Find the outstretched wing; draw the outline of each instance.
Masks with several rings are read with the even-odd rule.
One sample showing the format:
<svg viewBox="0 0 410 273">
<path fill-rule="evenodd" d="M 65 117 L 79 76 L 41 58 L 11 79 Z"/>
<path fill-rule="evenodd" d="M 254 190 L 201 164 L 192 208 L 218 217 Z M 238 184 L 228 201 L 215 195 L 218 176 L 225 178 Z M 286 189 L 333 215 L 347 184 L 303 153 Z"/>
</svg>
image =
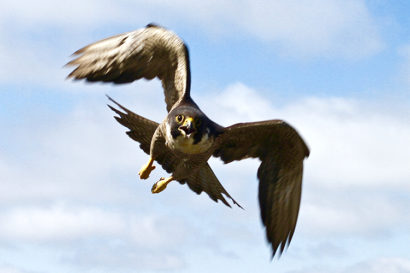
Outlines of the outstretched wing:
<svg viewBox="0 0 410 273">
<path fill-rule="evenodd" d="M 225 128 L 225 132 L 218 139 L 220 147 L 215 151 L 214 156 L 219 157 L 226 163 L 247 158 L 259 158 L 261 161 L 257 174 L 259 181 L 259 202 L 262 221 L 266 229 L 267 240 L 272 244 L 272 258 L 279 248 L 279 256 L 284 250 L 286 245 L 290 244 L 296 225 L 300 204 L 303 167 L 303 159 L 309 155 L 309 150 L 305 143 L 296 131 L 288 124 L 280 120 L 271 120 L 262 122 L 244 123 L 238 124 Z"/>
<path fill-rule="evenodd" d="M 109 105 L 107 106 L 118 115 L 114 117 L 120 124 L 130 129 L 131 130 L 126 132 L 128 136 L 139 143 L 140 143 L 140 147 L 145 153 L 150 154 L 150 146 L 152 137 L 155 131 L 159 124 L 136 114 L 121 105 L 111 98 L 112 97 L 107 96 L 109 100 L 116 104 L 122 111 L 119 110 Z"/>
<path fill-rule="evenodd" d="M 68 75 L 68 78 L 81 79 L 85 79 L 92 82 L 97 81 L 120 83 L 126 83 L 143 78 L 150 79 L 157 77 L 161 80 L 164 91 L 168 112 L 176 102 L 185 95 L 189 97 L 190 83 L 189 56 L 187 47 L 184 43 L 177 35 L 170 31 L 156 25 L 150 24 L 145 28 L 111 37 L 91 44 L 75 52 L 73 55 L 75 59 L 66 64 L 77 67 Z"/>
<path fill-rule="evenodd" d="M 151 140 L 159 124 L 155 122 L 140 116 L 134 113 L 118 103 L 110 97 L 107 97 L 123 111 L 108 105 L 110 109 L 114 111 L 118 116 L 114 117 L 120 124 L 130 129 L 127 133 L 132 139 L 140 143 L 140 147 L 145 153 L 150 154 L 150 148 Z M 230 206 L 222 194 L 231 199 L 233 203 L 241 207 L 229 194 L 223 187 L 208 164 L 207 164 L 197 172 L 193 173 L 186 179 L 178 181 L 182 184 L 187 183 L 190 189 L 199 194 L 203 191 L 207 193 L 210 198 L 216 202 L 220 199 L 225 205 Z M 165 140 L 158 140 L 156 145 L 161 145 L 159 149 L 160 153 L 156 155 L 156 160 L 168 173 L 172 173 L 180 162 L 178 158 L 173 153 L 165 144 Z"/>
</svg>

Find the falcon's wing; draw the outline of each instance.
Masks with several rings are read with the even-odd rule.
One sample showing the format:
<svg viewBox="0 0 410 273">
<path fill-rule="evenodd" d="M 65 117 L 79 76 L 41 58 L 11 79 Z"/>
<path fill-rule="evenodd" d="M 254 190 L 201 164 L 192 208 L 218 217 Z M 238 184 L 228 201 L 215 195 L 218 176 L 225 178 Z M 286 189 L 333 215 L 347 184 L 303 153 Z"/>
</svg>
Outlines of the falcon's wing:
<svg viewBox="0 0 410 273">
<path fill-rule="evenodd" d="M 303 159 L 309 155 L 309 150 L 305 143 L 296 131 L 288 124 L 280 120 L 271 120 L 262 122 L 244 123 L 238 124 L 225 128 L 225 132 L 217 138 L 220 143 L 220 147 L 215 151 L 214 156 L 219 157 L 226 163 L 247 158 L 259 158 L 261 161 L 257 174 L 259 181 L 259 202 L 262 221 L 266 229 L 267 240 L 272 244 L 272 258 L 279 248 L 279 256 L 284 250 L 285 246 L 289 244 L 292 238 L 296 224 L 299 210 L 303 169 Z"/>
<path fill-rule="evenodd" d="M 110 100 L 118 106 L 122 111 L 119 110 L 109 105 L 108 106 L 111 110 L 115 112 L 119 116 L 114 117 L 120 124 L 130 129 L 131 130 L 126 132 L 129 137 L 136 141 L 140 143 L 140 147 L 145 153 L 150 154 L 150 146 L 152 137 L 155 131 L 159 124 L 136 114 L 124 107 L 108 96 L 109 100 Z"/>
<path fill-rule="evenodd" d="M 129 110 L 112 99 L 113 98 L 108 97 L 111 101 L 117 105 L 122 111 L 119 110 L 109 105 L 110 109 L 114 111 L 118 116 L 114 118 L 124 126 L 130 129 L 127 133 L 132 139 L 140 143 L 140 147 L 145 153 L 150 154 L 150 148 L 151 140 L 159 124 L 138 115 Z M 222 194 L 229 198 L 236 204 L 241 207 L 229 194 L 223 187 L 208 164 L 206 165 L 186 179 L 179 181 L 181 184 L 187 183 L 190 189 L 199 194 L 203 191 L 207 193 L 210 198 L 215 201 L 221 200 L 225 205 L 230 206 Z M 164 139 L 160 139 L 155 145 L 161 145 L 159 149 L 160 153 L 156 155 L 156 160 L 168 173 L 172 173 L 176 168 L 179 163 L 179 160 L 170 149 L 166 147 Z"/>
<path fill-rule="evenodd" d="M 66 65 L 77 67 L 68 75 L 68 78 L 81 79 L 85 79 L 92 82 L 97 81 L 120 83 L 126 83 L 143 78 L 150 79 L 157 77 L 161 80 L 164 91 L 168 112 L 176 102 L 184 96 L 189 96 L 190 82 L 189 56 L 187 47 L 184 43 L 177 35 L 170 31 L 158 26 L 150 24 L 145 28 L 107 38 L 89 45 L 75 52 L 72 56 L 76 57 Z"/>
</svg>

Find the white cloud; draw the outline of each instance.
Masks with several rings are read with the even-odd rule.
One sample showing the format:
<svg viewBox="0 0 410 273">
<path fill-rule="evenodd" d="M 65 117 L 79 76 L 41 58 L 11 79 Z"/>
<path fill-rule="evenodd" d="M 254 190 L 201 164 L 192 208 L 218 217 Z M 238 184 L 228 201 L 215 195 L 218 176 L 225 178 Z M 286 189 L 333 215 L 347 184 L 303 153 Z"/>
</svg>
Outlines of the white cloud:
<svg viewBox="0 0 410 273">
<path fill-rule="evenodd" d="M 126 244 L 117 244 L 117 245 L 101 248 L 93 246 L 88 246 L 84 249 L 77 251 L 74 256 L 66 260 L 65 262 L 75 264 L 84 270 L 93 270 L 101 272 L 110 272 L 114 271 L 119 272 L 135 272 L 136 268 L 140 272 L 150 272 L 159 270 L 166 271 L 176 270 L 180 271 L 185 265 L 184 261 L 181 254 L 165 250 L 153 251 L 145 248 L 145 247 L 134 249 L 136 248 L 131 248 Z"/>
<path fill-rule="evenodd" d="M 207 103 L 212 106 L 215 102 L 217 107 L 213 108 L 211 113 L 215 116 L 214 112 L 223 112 L 218 109 L 222 108 L 224 113 L 229 113 L 229 115 L 222 115 L 217 113 L 218 122 L 226 123 L 234 118 L 238 122 L 244 121 L 244 119 L 250 120 L 254 120 L 266 117 L 271 113 L 272 108 L 270 104 L 267 100 L 260 96 L 252 89 L 241 83 L 236 83 L 229 86 L 220 94 L 218 94 L 218 100 L 213 103 Z M 219 121 L 221 118 L 226 120 Z"/>
<path fill-rule="evenodd" d="M 76 0 L 69 2 L 61 2 L 46 0 L 40 0 L 36 2 L 26 1 L 11 1 L 7 0 L 3 2 L 3 8 L 1 13 L 3 20 L 3 26 L 10 22 L 28 26 L 32 23 L 43 25 L 48 25 L 53 22 L 56 26 L 73 27 L 96 25 L 104 22 L 105 17 L 108 22 L 130 20 L 132 19 L 123 16 L 125 15 L 131 15 L 131 10 L 126 9 L 127 4 L 123 1 L 116 3 L 109 1 L 82 1 Z"/>
<path fill-rule="evenodd" d="M 377 106 L 371 110 L 364 102 L 356 102 L 350 103 L 342 99 L 332 100 L 320 100 L 315 99 L 306 101 L 301 108 L 292 110 L 307 113 L 303 116 L 298 118 L 302 131 L 310 141 L 311 148 L 318 147 L 312 153 L 311 164 L 315 164 L 317 169 L 326 161 L 326 168 L 322 168 L 320 172 L 314 174 L 313 180 L 322 184 L 333 184 L 333 186 L 359 187 L 363 186 L 370 187 L 404 188 L 408 189 L 407 180 L 410 176 L 410 170 L 406 167 L 410 154 L 410 148 L 406 144 L 410 131 L 406 117 L 398 114 L 381 113 L 377 111 Z"/>
<path fill-rule="evenodd" d="M 21 271 L 15 267 L 11 266 L 0 265 L 0 273 L 21 273 L 24 271 Z"/>
<path fill-rule="evenodd" d="M 215 117 L 225 118 L 222 123 L 228 125 L 237 122 L 278 118 L 286 120 L 300 132 L 312 151 L 306 166 L 315 170 L 312 174 L 307 170 L 307 177 L 314 183 L 324 187 L 373 187 L 386 187 L 390 189 L 409 189 L 407 181 L 410 176 L 410 169 L 406 167 L 410 159 L 410 147 L 406 144 L 410 138 L 410 127 L 408 123 L 408 118 L 400 113 L 387 112 L 379 112 L 377 104 L 373 107 L 367 102 L 341 98 L 309 98 L 287 104 L 280 107 L 272 105 L 254 90 L 240 83 L 229 86 L 218 98 L 223 98 L 213 103 L 205 103 L 213 107 L 208 110 Z M 214 114 L 217 110 L 220 114 Z M 229 115 L 221 113 L 233 113 Z"/>
<path fill-rule="evenodd" d="M 292 1 L 243 1 L 239 4 L 235 1 L 140 1 L 136 3 L 127 1 L 71 1 L 66 3 L 46 0 L 41 0 L 34 3 L 27 1 L 3 1 L 0 13 L 0 62 L 4 65 L 0 66 L 0 80 L 4 83 L 19 83 L 25 85 L 37 84 L 43 87 L 59 88 L 63 90 L 71 90 L 64 82 L 68 70 L 60 68 L 69 60 L 69 56 L 74 50 L 104 37 L 142 27 L 152 21 L 160 23 L 179 33 L 193 28 L 200 29 L 205 37 L 207 35 L 220 40 L 242 39 L 262 41 L 269 44 L 280 54 L 305 58 L 320 57 L 358 59 L 374 55 L 383 49 L 383 42 L 380 36 L 376 20 L 370 13 L 364 1 L 321 0 L 296 2 Z M 108 29 L 102 33 L 100 29 Z"/>
<path fill-rule="evenodd" d="M 370 56 L 380 51 L 383 45 L 378 32 L 377 26 L 364 1 L 317 0 L 313 1 L 283 1 L 245 1 L 241 7 L 233 7 L 239 16 L 231 15 L 231 22 L 241 27 L 248 33 L 262 40 L 277 42 L 284 53 L 292 55 L 311 56 L 309 55 L 341 56 L 349 58 L 354 58 Z"/>
<path fill-rule="evenodd" d="M 388 258 L 381 258 L 362 262 L 357 264 L 353 266 L 344 272 L 355 273 L 405 273 L 410 272 L 410 261 L 409 259 L 390 257 Z"/>
<path fill-rule="evenodd" d="M 369 238 L 390 236 L 395 232 L 403 230 L 405 225 L 409 223 L 408 219 L 404 220 L 402 216 L 406 213 L 405 206 L 409 205 L 406 200 L 391 200 L 387 197 L 383 196 L 381 192 L 373 193 L 369 188 L 367 195 L 365 189 L 358 193 L 341 190 L 337 192 L 323 190 L 314 194 L 307 193 L 310 198 L 303 203 L 300 217 L 300 221 L 304 226 L 303 233 L 325 236 L 333 236 L 337 234 L 344 237 L 354 237 Z M 326 199 L 322 196 L 326 194 Z"/>
<path fill-rule="evenodd" d="M 105 105 L 110 102 L 105 97 L 101 86 L 94 88 L 71 83 L 73 90 L 82 90 L 88 87 L 93 90 L 100 91 L 99 95 L 78 106 L 66 115 L 61 114 L 55 115 L 46 114 L 47 117 L 38 117 L 37 113 L 43 111 L 36 108 L 33 117 L 35 123 L 29 122 L 22 127 L 2 128 L 10 132 L 15 142 L 11 140 L 12 146 L 0 154 L 0 204 L 12 204 L 22 200 L 26 203 L 39 202 L 52 202 L 56 199 L 65 200 L 79 199 L 94 203 L 99 203 L 109 199 L 133 200 L 135 196 L 129 192 L 129 188 L 120 189 L 110 177 L 127 171 L 133 178 L 126 181 L 136 180 L 138 170 L 148 157 L 144 152 L 140 151 L 137 144 L 129 139 L 125 132 L 128 130 L 113 119 L 114 113 Z M 161 121 L 166 112 L 162 92 L 159 88 L 159 83 L 151 82 L 117 90 L 109 89 L 113 98 L 124 101 L 131 108 L 137 103 L 139 113 L 157 121 Z M 138 93 L 143 94 L 145 103 L 141 103 Z M 125 187 L 132 187 L 131 182 Z M 114 190 L 118 193 L 112 196 Z M 152 108 L 159 108 L 153 112 Z"/>
<path fill-rule="evenodd" d="M 304 197 L 300 221 L 304 226 L 303 233 L 328 235 L 337 234 L 347 236 L 358 235 L 363 236 L 386 235 L 392 232 L 392 226 L 403 228 L 409 219 L 402 220 L 409 203 L 405 198 L 396 198 L 394 193 L 409 194 L 410 170 L 407 166 L 410 161 L 410 147 L 406 144 L 410 138 L 410 128 L 407 118 L 399 113 L 379 113 L 380 108 L 361 101 L 339 98 L 311 98 L 289 103 L 280 107 L 270 104 L 256 91 L 242 84 L 238 83 L 228 87 L 217 97 L 221 100 L 213 103 L 205 98 L 200 99 L 209 107 L 205 111 L 222 120 L 222 124 L 227 125 L 238 122 L 278 118 L 286 120 L 300 132 L 311 149 L 311 155 L 305 162 Z"/>
<path fill-rule="evenodd" d="M 90 96 L 68 114 L 46 120 L 28 119 L 26 126 L 16 127 L 14 137 L 27 143 L 24 153 L 30 160 L 19 160 L 21 150 L 2 152 L 0 156 L 0 192 L 2 207 L 0 214 L 0 239 L 9 244 L 34 244 L 38 247 L 56 249 L 62 245 L 72 253 L 67 263 L 106 270 L 122 263 L 126 268 L 138 266 L 148 269 L 157 268 L 154 264 L 158 255 L 166 260 L 168 269 L 183 268 L 189 257 L 205 252 L 210 258 L 245 257 L 249 249 L 268 254 L 269 250 L 263 243 L 264 234 L 260 224 L 257 204 L 256 161 L 245 161 L 238 164 L 223 165 L 213 160 L 214 169 L 222 183 L 247 210 L 228 209 L 211 201 L 206 195 L 197 196 L 185 186 L 171 184 L 163 194 L 150 195 L 151 184 L 164 173 L 157 167 L 149 181 L 140 182 L 135 174 L 148 157 L 123 133 L 126 129 L 115 123 L 110 112 L 104 105 L 106 101 L 101 93 L 102 100 Z M 221 92 L 218 100 L 211 94 L 200 97 L 201 107 L 208 115 L 226 126 L 236 122 L 280 118 L 285 119 L 300 131 L 311 148 L 312 154 L 306 161 L 303 198 L 299 222 L 291 248 L 296 258 L 304 240 L 326 242 L 327 238 L 332 238 L 337 252 L 337 238 L 372 240 L 379 235 L 399 232 L 410 223 L 403 217 L 408 207 L 409 188 L 407 182 L 410 178 L 406 163 L 410 154 L 404 140 L 410 139 L 409 125 L 400 113 L 379 113 L 378 108 L 359 101 L 340 98 L 313 98 L 287 103 L 280 107 L 268 102 L 256 90 L 237 82 Z M 118 101 L 138 113 L 159 121 L 166 111 L 162 93 L 154 85 L 152 91 L 148 88 L 137 95 L 127 88 L 127 93 L 116 93 Z M 95 249 L 107 243 L 110 249 L 99 250 Z M 148 96 L 143 100 L 138 99 L 145 90 Z"/>
<path fill-rule="evenodd" d="M 75 209 L 72 208 L 68 209 L 61 206 L 54 206 L 50 208 L 41 208 L 31 207 L 13 208 L 0 215 L 0 236 L 1 240 L 23 241 L 28 242 L 32 241 L 36 242 L 52 242 L 76 240 L 90 236 L 96 237 L 117 234 L 125 229 L 123 221 L 117 214 L 93 208 Z"/>
<path fill-rule="evenodd" d="M 90 29 L 111 25 L 142 26 L 152 21 L 171 27 L 181 25 L 185 28 L 188 21 L 190 26 L 200 28 L 214 36 L 227 38 L 246 37 L 271 42 L 285 54 L 292 56 L 317 56 L 338 57 L 356 59 L 373 55 L 381 51 L 384 47 L 377 21 L 370 12 L 364 0 L 356 1 L 352 0 L 346 1 L 339 0 L 289 1 L 282 0 L 270 1 L 214 1 L 165 1 L 161 0 L 132 2 L 128 1 L 73 1 L 65 3 L 43 0 L 35 3 L 15 1 L 5 1 L 0 12 L 0 32 L 8 33 L 11 25 L 12 34 L 17 30 L 25 29 L 24 32 L 34 27 L 45 31 L 52 25 L 60 31 L 63 37 L 56 36 L 55 40 L 63 39 L 66 43 L 71 43 L 79 37 L 91 36 Z M 13 39 L 26 39 L 27 37 L 13 37 Z M 51 45 L 45 52 L 52 49 Z M 125 28 L 123 32 L 131 30 Z"/>
<path fill-rule="evenodd" d="M 83 246 L 82 254 L 73 258 L 87 264 L 85 259 L 78 257 L 89 251 L 86 256 L 94 255 L 95 260 L 100 259 L 102 255 L 109 254 L 105 251 L 93 253 L 94 249 L 93 244 L 99 240 L 108 244 L 116 251 L 121 251 L 117 249 L 123 247 L 128 255 L 136 256 L 141 249 L 145 249 L 148 261 L 156 249 L 171 249 L 178 245 L 185 244 L 193 236 L 186 227 L 184 221 L 173 219 L 167 215 L 155 215 L 149 211 L 144 213 L 140 211 L 134 212 L 118 211 L 118 209 L 108 209 L 97 207 L 79 207 L 71 204 L 61 205 L 55 204 L 51 206 L 21 206 L 3 210 L 0 214 L 0 241 L 8 244 L 13 243 L 17 245 L 26 244 L 40 245 L 45 243 L 52 246 Z M 112 265 L 115 260 L 122 260 L 112 256 Z M 91 265 L 94 261 L 88 261 Z"/>
<path fill-rule="evenodd" d="M 381 234 L 393 224 L 399 225 L 406 205 L 403 199 L 394 198 L 385 193 L 409 192 L 408 182 L 410 175 L 407 164 L 410 160 L 410 148 L 404 144 L 410 137 L 410 129 L 406 120 L 399 115 L 379 114 L 377 109 L 372 109 L 360 102 L 338 98 L 330 99 L 313 98 L 291 103 L 281 107 L 273 106 L 254 90 L 238 82 L 226 88 L 217 101 L 213 101 L 212 96 L 199 98 L 204 104 L 203 110 L 223 125 L 229 125 L 236 122 L 280 118 L 287 120 L 303 135 L 311 149 L 311 156 L 306 160 L 304 202 L 302 206 L 301 218 L 310 230 L 318 232 L 339 232 L 347 234 L 370 231 Z M 136 173 L 148 157 L 123 133 L 126 129 L 116 124 L 109 110 L 90 101 L 65 118 L 59 118 L 59 125 L 45 128 L 37 142 L 38 149 L 31 151 L 42 160 L 27 162 L 24 171 L 19 166 L 9 162 L 6 156 L 0 157 L 2 204 L 14 204 L 24 200 L 28 204 L 43 201 L 49 204 L 57 200 L 85 200 L 94 204 L 102 204 L 105 200 L 131 202 L 135 197 L 129 190 L 137 190 L 133 184 L 115 184 L 109 178 L 115 175 L 132 175 L 132 180 L 137 180 Z M 243 187 L 256 191 L 252 184 L 234 182 L 229 177 L 233 171 L 254 180 L 257 165 L 257 161 L 247 161 L 240 165 L 231 164 L 224 167 L 216 161 L 215 169 L 217 175 L 236 199 L 246 207 L 256 207 L 256 203 L 243 203 L 251 198 Z M 119 101 L 142 115 L 148 116 L 152 105 L 138 101 L 126 101 L 132 94 L 121 100 L 121 93 Z M 147 94 L 153 93 L 152 101 L 164 111 L 151 118 L 160 120 L 165 111 L 159 90 L 148 90 Z M 206 196 L 201 199 L 206 208 L 209 200 Z M 24 133 L 30 126 L 21 130 L 19 134 L 30 136 Z M 197 199 L 189 191 L 188 198 Z M 147 199 L 144 193 L 137 198 Z M 242 170 L 255 170 L 244 174 Z M 329 196 L 323 199 L 323 191 Z"/>
</svg>

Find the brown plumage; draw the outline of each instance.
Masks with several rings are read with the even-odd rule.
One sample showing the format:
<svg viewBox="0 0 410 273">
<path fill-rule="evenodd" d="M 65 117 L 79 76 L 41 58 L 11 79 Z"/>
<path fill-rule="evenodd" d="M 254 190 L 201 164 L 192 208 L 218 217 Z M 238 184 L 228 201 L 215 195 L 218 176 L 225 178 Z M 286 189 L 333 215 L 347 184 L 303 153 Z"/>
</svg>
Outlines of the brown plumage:
<svg viewBox="0 0 410 273">
<path fill-rule="evenodd" d="M 164 91 L 168 112 L 175 103 L 175 102 L 185 94 L 189 96 L 190 75 L 188 50 L 183 41 L 177 36 L 171 32 L 157 26 L 150 24 L 146 28 L 118 35 L 96 42 L 76 51 L 72 56 L 77 58 L 67 63 L 67 66 L 78 66 L 68 76 L 68 78 L 81 79 L 85 79 L 92 82 L 96 81 L 111 82 L 118 84 L 123 83 L 128 83 L 142 78 L 151 79 L 157 77 L 161 80 Z"/>
<path fill-rule="evenodd" d="M 277 252 L 281 254 L 292 239 L 299 211 L 304 158 L 308 157 L 309 149 L 296 131 L 284 121 L 276 120 L 236 124 L 228 127 L 222 127 L 208 118 L 199 108 L 190 96 L 190 78 L 189 59 L 187 47 L 177 35 L 161 27 L 149 24 L 146 28 L 108 38 L 85 47 L 75 53 L 76 59 L 67 64 L 77 66 L 68 76 L 77 79 L 121 83 L 129 82 L 142 78 L 150 79 L 157 77 L 161 80 L 164 91 L 168 114 L 164 121 L 160 124 L 140 116 L 136 114 L 109 98 L 118 108 L 110 107 L 118 116 L 114 117 L 119 123 L 130 129 L 127 133 L 132 139 L 140 143 L 141 150 L 150 155 L 150 161 L 140 170 L 140 177 L 145 180 L 154 168 L 153 162 L 157 161 L 171 176 L 154 184 L 152 192 L 157 193 L 163 190 L 173 180 L 188 184 L 189 188 L 198 194 L 204 191 L 215 201 L 220 200 L 229 207 L 224 195 L 232 200 L 234 204 L 239 205 L 222 186 L 207 162 L 211 156 L 219 157 L 225 163 L 248 158 L 258 158 L 262 161 L 257 172 L 259 183 L 259 202 L 262 221 L 266 229 L 266 236 L 272 247 L 272 258 Z"/>
</svg>

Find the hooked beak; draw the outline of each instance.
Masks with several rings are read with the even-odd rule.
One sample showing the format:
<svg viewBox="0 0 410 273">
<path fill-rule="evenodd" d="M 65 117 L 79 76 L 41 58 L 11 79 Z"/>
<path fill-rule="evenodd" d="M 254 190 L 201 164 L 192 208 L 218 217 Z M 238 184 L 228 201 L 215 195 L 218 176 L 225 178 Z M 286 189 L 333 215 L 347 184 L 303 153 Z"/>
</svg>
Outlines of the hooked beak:
<svg viewBox="0 0 410 273">
<path fill-rule="evenodd" d="M 183 124 L 183 125 L 180 126 L 179 129 L 180 130 L 184 132 L 186 136 L 190 136 L 192 133 L 196 131 L 196 129 L 194 125 L 193 118 L 191 117 L 187 117 L 189 118 L 186 118 Z"/>
</svg>

